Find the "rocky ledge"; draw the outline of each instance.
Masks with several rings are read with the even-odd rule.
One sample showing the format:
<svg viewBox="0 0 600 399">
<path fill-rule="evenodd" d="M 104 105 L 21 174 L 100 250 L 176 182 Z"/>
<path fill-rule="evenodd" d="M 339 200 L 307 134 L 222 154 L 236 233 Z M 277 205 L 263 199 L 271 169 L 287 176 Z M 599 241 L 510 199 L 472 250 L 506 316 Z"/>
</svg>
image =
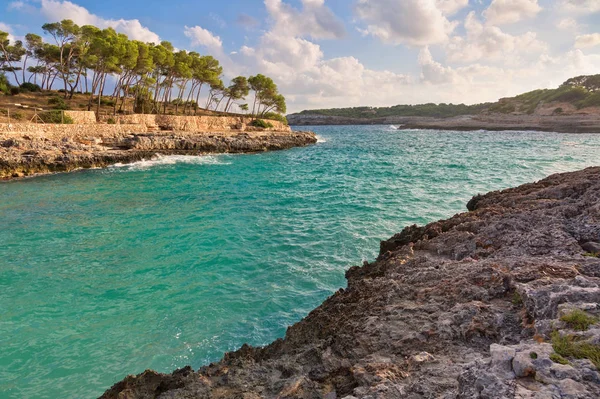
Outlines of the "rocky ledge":
<svg viewBox="0 0 600 399">
<path fill-rule="evenodd" d="M 42 174 L 70 171 L 85 168 L 96 168 L 118 163 L 128 163 L 151 158 L 156 155 L 196 155 L 212 153 L 253 153 L 266 151 L 287 149 L 317 143 L 317 138 L 313 132 L 282 132 L 264 131 L 260 132 L 196 133 L 186 132 L 163 132 L 136 134 L 113 134 L 102 137 L 87 137 L 83 135 L 68 135 L 20 134 L 16 133 L 0 134 L 0 180 Z"/>
<path fill-rule="evenodd" d="M 223 360 L 194 371 L 188 367 L 167 375 L 147 371 L 137 376 L 129 376 L 106 391 L 102 398 L 329 398 L 482 398 L 566 398 L 579 399 L 600 397 L 600 325 L 597 318 L 600 310 L 600 168 L 591 168 L 579 172 L 555 175 L 536 183 L 472 198 L 468 205 L 469 212 L 422 227 L 411 226 L 382 244 L 377 261 L 347 271 L 348 288 L 340 290 L 298 323 L 288 329 L 285 337 L 263 348 L 243 347 L 236 352 L 226 354 Z"/>
</svg>

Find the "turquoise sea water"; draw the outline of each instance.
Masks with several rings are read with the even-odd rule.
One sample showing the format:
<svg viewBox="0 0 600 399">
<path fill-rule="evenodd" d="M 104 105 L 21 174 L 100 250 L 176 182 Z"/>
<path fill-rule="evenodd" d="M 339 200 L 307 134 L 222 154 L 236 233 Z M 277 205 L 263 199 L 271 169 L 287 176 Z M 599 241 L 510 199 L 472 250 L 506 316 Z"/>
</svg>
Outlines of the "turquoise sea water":
<svg viewBox="0 0 600 399">
<path fill-rule="evenodd" d="M 284 335 L 286 329 L 345 284 L 344 270 L 376 256 L 379 242 L 413 223 L 423 224 L 461 212 L 472 195 L 536 180 L 552 173 L 574 170 L 600 163 L 600 135 L 565 135 L 545 133 L 473 133 L 418 131 L 396 131 L 386 126 L 354 127 L 314 127 L 322 142 L 312 147 L 254 155 L 195 157 L 169 157 L 134 165 L 36 178 L 0 184 L 0 398 L 93 398 L 129 373 L 138 373 L 148 368 L 166 372 L 190 364 L 195 368 L 220 358 L 224 352 L 239 348 L 244 342 L 260 346 Z"/>
</svg>

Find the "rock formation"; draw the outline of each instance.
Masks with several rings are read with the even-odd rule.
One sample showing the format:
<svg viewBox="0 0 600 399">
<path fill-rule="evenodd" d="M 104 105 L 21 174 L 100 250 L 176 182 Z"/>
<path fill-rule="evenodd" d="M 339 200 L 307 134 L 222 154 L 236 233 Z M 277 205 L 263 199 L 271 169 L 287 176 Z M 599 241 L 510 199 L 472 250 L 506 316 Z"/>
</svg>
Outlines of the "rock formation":
<svg viewBox="0 0 600 399">
<path fill-rule="evenodd" d="M 226 354 L 223 360 L 194 371 L 188 367 L 166 376 L 149 370 L 137 376 L 129 376 L 105 392 L 102 399 L 161 398 L 347 398 L 473 398 L 489 399 L 512 398 L 554 398 L 591 399 L 600 397 L 600 325 L 597 317 L 600 312 L 600 258 L 592 251 L 600 244 L 600 168 L 591 168 L 578 172 L 555 175 L 536 183 L 476 197 L 469 203 L 470 211 L 423 227 L 411 226 L 381 244 L 381 253 L 376 261 L 347 271 L 348 288 L 341 289 L 301 321 L 288 329 L 286 336 L 263 348 L 242 347 L 239 351 Z"/>
<path fill-rule="evenodd" d="M 47 173 L 62 172 L 85 168 L 103 167 L 117 163 L 128 163 L 151 158 L 157 154 L 168 155 L 196 155 L 210 153 L 245 153 L 287 149 L 316 143 L 317 139 L 314 133 L 285 131 L 281 132 L 271 131 L 235 131 L 215 133 L 175 132 L 162 132 L 131 134 L 122 128 L 135 125 L 98 125 L 94 128 L 84 124 L 81 129 L 74 125 L 52 125 L 58 128 L 47 132 L 48 127 L 43 126 L 44 132 L 18 133 L 0 133 L 0 180 Z M 63 131 L 59 130 L 61 126 L 65 126 Z M 106 128 L 106 132 L 99 131 Z"/>
</svg>

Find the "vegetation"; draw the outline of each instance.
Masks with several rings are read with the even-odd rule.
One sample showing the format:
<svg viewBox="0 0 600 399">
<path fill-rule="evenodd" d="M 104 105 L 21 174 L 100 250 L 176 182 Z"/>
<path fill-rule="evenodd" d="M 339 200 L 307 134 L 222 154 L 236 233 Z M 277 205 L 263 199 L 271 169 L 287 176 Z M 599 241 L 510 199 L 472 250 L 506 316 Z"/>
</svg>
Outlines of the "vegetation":
<svg viewBox="0 0 600 399">
<path fill-rule="evenodd" d="M 584 256 L 589 257 L 600 258 L 600 254 L 596 253 L 585 253 Z"/>
<path fill-rule="evenodd" d="M 51 97 L 48 101 L 48 105 L 49 105 L 53 108 L 51 109 L 60 110 L 67 110 L 70 108 L 69 107 L 66 103 L 63 98 L 59 97 Z"/>
<path fill-rule="evenodd" d="M 73 119 L 67 115 L 64 115 L 64 112 L 60 110 L 54 110 L 50 111 L 44 112 L 38 114 L 40 118 L 44 123 L 57 124 L 74 124 Z"/>
<path fill-rule="evenodd" d="M 101 29 L 91 25 L 79 26 L 69 19 L 59 22 L 43 24 L 42 28 L 49 41 L 36 34 L 27 34 L 24 41 L 10 41 L 8 33 L 0 31 L 0 69 L 6 73 L 17 83 L 14 90 L 4 75 L 0 75 L 0 91 L 4 93 L 47 90 L 59 87 L 64 99 L 72 99 L 76 93 L 85 93 L 88 99 L 87 109 L 111 106 L 114 112 L 168 113 L 167 106 L 175 105 L 175 113 L 194 114 L 199 110 L 201 95 L 207 98 L 205 110 L 228 112 L 236 105 L 241 111 L 249 111 L 249 105 L 243 101 L 253 91 L 252 113 L 261 118 L 286 113 L 285 99 L 272 79 L 263 75 L 249 77 L 237 76 L 227 86 L 222 79 L 223 69 L 218 60 L 209 55 L 175 49 L 171 43 L 164 41 L 160 43 L 145 43 L 133 40 L 111 28 Z"/>
<path fill-rule="evenodd" d="M 565 365 L 569 364 L 569 361 L 560 355 L 556 353 L 552 353 L 549 357 L 553 362 Z"/>
<path fill-rule="evenodd" d="M 592 325 L 598 322 L 598 319 L 594 317 L 589 315 L 585 312 L 579 309 L 577 309 L 563 316 L 559 319 L 564 322 L 571 328 L 578 331 L 586 331 Z"/>
<path fill-rule="evenodd" d="M 252 121 L 250 125 L 256 127 L 268 129 L 266 128 L 273 128 L 273 125 L 269 122 L 265 121 L 261 119 L 256 119 Z"/>
<path fill-rule="evenodd" d="M 568 80 L 556 89 L 537 90 L 522 94 L 515 97 L 502 99 L 495 103 L 487 103 L 472 105 L 458 104 L 443 104 L 399 105 L 388 107 L 363 107 L 332 109 L 323 109 L 303 111 L 299 114 L 313 114 L 327 116 L 333 116 L 364 119 L 372 119 L 388 117 L 433 117 L 442 118 L 478 114 L 484 112 L 489 112 L 507 114 L 517 113 L 522 114 L 533 114 L 540 105 L 551 103 L 568 103 L 579 109 L 596 106 L 600 106 L 600 75 L 593 75 L 589 76 L 579 76 Z M 557 107 L 552 114 L 557 115 L 563 114 L 565 110 L 561 107 Z"/>
<path fill-rule="evenodd" d="M 599 370 L 600 368 L 600 346 L 585 342 L 579 341 L 574 335 L 561 335 L 556 330 L 552 335 L 552 342 L 553 348 L 556 353 L 564 358 L 587 359 L 591 361 Z"/>
<path fill-rule="evenodd" d="M 431 104 L 413 105 L 398 105 L 390 107 L 363 107 L 302 111 L 301 114 L 315 114 L 327 116 L 336 116 L 365 119 L 373 119 L 394 116 L 400 116 L 447 117 L 475 114 L 479 113 L 487 109 L 490 104 L 467 105 L 463 104 Z"/>
</svg>

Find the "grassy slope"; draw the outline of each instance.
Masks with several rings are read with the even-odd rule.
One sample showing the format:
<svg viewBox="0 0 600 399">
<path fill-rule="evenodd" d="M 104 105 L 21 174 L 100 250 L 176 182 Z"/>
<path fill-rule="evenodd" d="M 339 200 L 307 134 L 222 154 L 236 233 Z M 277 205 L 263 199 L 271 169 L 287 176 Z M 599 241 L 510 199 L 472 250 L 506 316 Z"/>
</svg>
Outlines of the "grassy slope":
<svg viewBox="0 0 600 399">
<path fill-rule="evenodd" d="M 328 116 L 337 116 L 354 118 L 371 119 L 392 116 L 414 116 L 447 117 L 478 114 L 483 112 L 533 114 L 539 105 L 557 103 L 555 113 L 560 115 L 563 111 L 559 104 L 569 104 L 578 109 L 600 106 L 600 75 L 582 76 L 570 79 L 558 88 L 554 89 L 535 90 L 515 97 L 502 99 L 495 103 L 487 103 L 474 105 L 452 104 L 397 105 L 390 107 L 362 107 L 312 110 L 303 111 L 299 114 L 314 114 Z"/>
</svg>

